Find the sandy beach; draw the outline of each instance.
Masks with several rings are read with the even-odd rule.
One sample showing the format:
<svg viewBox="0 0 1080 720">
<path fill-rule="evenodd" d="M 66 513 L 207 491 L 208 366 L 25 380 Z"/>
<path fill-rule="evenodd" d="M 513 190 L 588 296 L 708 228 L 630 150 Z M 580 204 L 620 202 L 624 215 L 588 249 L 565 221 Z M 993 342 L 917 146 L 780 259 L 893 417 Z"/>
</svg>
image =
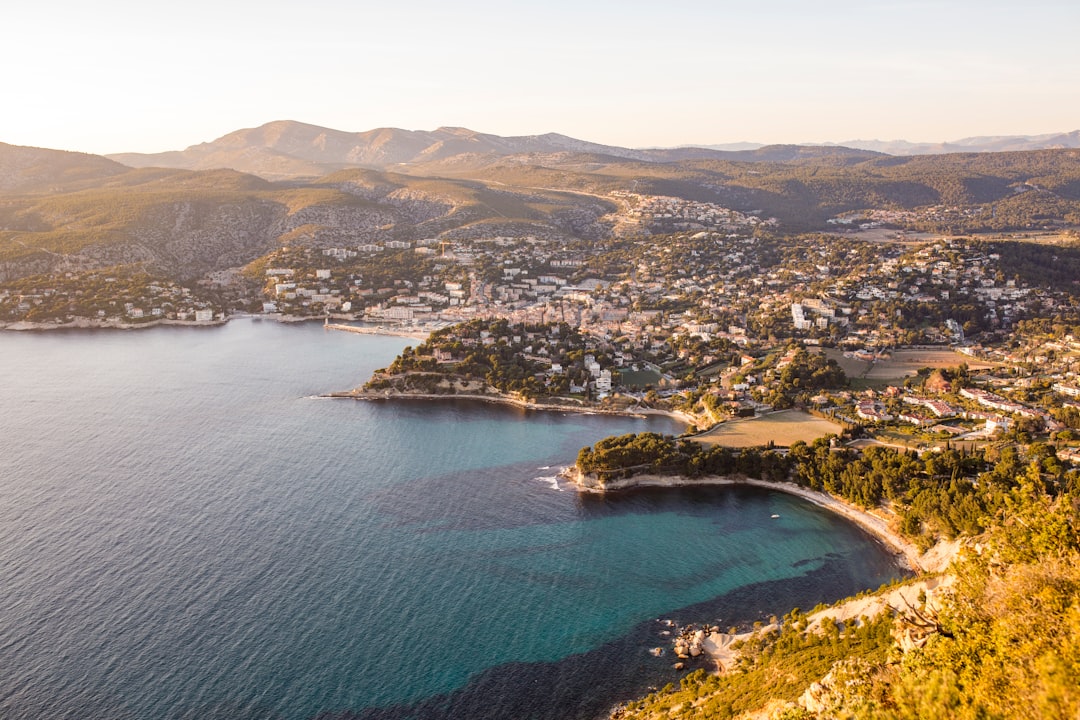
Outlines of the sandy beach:
<svg viewBox="0 0 1080 720">
<path fill-rule="evenodd" d="M 329 323 L 324 325 L 327 329 L 360 334 L 402 337 L 424 341 L 432 334 L 432 330 L 402 327 L 370 326 L 358 326 L 339 323 Z"/>
<path fill-rule="evenodd" d="M 703 485 L 747 485 L 791 494 L 836 513 L 859 525 L 897 552 L 906 567 L 919 573 L 941 571 L 951 560 L 951 556 L 942 558 L 942 553 L 921 553 L 916 546 L 891 529 L 887 519 L 822 492 L 815 491 L 789 482 L 773 482 L 755 479 L 712 476 L 689 478 L 683 476 L 639 475 L 626 479 L 609 482 L 603 489 L 585 485 L 576 469 L 571 467 L 564 471 L 563 477 L 574 483 L 580 492 L 601 493 L 641 487 L 677 487 Z"/>
</svg>

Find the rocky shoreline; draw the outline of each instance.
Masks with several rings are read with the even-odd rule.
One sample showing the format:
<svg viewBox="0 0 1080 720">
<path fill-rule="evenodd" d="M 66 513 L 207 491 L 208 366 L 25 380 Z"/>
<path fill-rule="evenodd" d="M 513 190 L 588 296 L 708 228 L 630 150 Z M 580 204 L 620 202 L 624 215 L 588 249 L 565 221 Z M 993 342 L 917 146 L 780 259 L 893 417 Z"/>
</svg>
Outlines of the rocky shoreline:
<svg viewBox="0 0 1080 720">
<path fill-rule="evenodd" d="M 892 529 L 886 519 L 827 494 L 786 482 L 773 482 L 744 477 L 709 476 L 697 478 L 673 475 L 642 474 L 603 483 L 594 475 L 582 473 L 575 465 L 561 470 L 559 477 L 575 486 L 579 492 L 601 494 L 639 488 L 739 485 L 757 487 L 791 494 L 843 516 L 869 532 L 893 551 L 900 566 L 922 577 L 914 583 L 908 583 L 887 593 L 848 599 L 810 616 L 812 630 L 827 619 L 850 620 L 864 615 L 873 616 L 891 606 L 911 605 L 920 591 L 928 594 L 951 583 L 952 577 L 942 574 L 959 552 L 960 541 L 942 541 L 924 553 Z M 667 619 L 661 622 L 668 627 L 660 634 L 670 639 L 671 646 L 652 648 L 649 653 L 659 658 L 670 651 L 676 657 L 672 667 L 677 672 L 689 670 L 707 658 L 719 673 L 729 672 L 740 659 L 739 643 L 751 638 L 758 632 L 774 630 L 778 627 L 773 624 L 741 632 L 733 628 L 728 633 L 715 626 L 691 624 L 680 628 Z M 620 706 L 611 713 L 612 718 L 620 717 L 624 708 Z"/>
</svg>

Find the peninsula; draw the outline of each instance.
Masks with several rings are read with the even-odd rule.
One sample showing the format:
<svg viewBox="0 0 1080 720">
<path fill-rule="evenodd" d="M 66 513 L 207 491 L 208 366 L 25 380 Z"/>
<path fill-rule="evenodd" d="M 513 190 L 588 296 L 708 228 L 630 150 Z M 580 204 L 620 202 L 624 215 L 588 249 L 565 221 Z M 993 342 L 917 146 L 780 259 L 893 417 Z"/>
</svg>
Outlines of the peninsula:
<svg viewBox="0 0 1080 720">
<path fill-rule="evenodd" d="M 711 422 L 697 414 L 676 408 L 654 391 L 613 393 L 623 374 L 634 373 L 663 384 L 665 379 L 661 370 L 644 359 L 633 363 L 633 356 L 614 350 L 564 323 L 525 324 L 499 320 L 476 320 L 433 331 L 417 348 L 408 347 L 385 369 L 376 371 L 363 387 L 330 396 L 372 400 L 399 399 L 462 399 L 509 405 L 526 409 L 630 415 L 665 414 L 695 427 Z"/>
</svg>

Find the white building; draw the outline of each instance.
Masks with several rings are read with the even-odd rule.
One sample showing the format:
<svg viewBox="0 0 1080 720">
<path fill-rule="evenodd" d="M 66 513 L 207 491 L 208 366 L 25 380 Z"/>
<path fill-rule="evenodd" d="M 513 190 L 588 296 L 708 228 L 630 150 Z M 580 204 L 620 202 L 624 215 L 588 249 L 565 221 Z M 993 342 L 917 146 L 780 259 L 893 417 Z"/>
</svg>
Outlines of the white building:
<svg viewBox="0 0 1080 720">
<path fill-rule="evenodd" d="M 610 392 L 612 389 L 612 374 L 610 370 L 602 370 L 596 380 L 596 390 L 599 392 Z"/>
<path fill-rule="evenodd" d="M 797 330 L 810 330 L 813 326 L 813 322 L 805 318 L 804 310 L 802 305 L 798 303 L 793 303 L 791 309 L 794 325 Z"/>
</svg>

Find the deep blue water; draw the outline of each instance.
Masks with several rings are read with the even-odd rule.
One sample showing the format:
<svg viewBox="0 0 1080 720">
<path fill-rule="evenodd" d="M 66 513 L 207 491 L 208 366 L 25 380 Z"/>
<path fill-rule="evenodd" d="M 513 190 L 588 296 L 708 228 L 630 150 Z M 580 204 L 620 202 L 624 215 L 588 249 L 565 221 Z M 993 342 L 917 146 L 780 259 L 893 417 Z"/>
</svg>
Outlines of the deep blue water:
<svg viewBox="0 0 1080 720">
<path fill-rule="evenodd" d="M 782 494 L 741 487 L 633 492 L 600 500 L 558 488 L 552 476 L 585 445 L 616 432 L 682 430 L 668 420 L 539 413 L 467 403 L 370 403 L 314 397 L 359 384 L 410 341 L 243 319 L 218 328 L 160 328 L 136 332 L 0 334 L 0 718 L 593 718 L 616 701 L 677 678 L 666 659 L 645 652 L 660 643 L 658 618 L 738 624 L 875 587 L 900 573 L 889 554 L 861 530 L 818 508 Z"/>
</svg>

